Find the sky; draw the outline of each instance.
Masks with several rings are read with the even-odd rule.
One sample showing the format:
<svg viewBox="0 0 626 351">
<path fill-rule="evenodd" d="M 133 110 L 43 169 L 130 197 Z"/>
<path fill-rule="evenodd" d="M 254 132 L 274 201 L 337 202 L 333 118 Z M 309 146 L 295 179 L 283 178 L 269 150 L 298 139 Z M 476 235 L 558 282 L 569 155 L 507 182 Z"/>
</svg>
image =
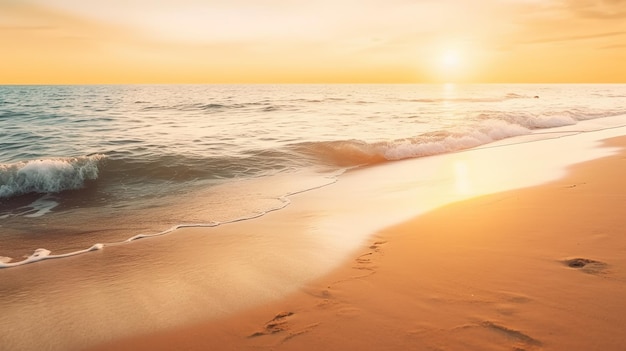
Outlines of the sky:
<svg viewBox="0 0 626 351">
<path fill-rule="evenodd" d="M 626 0 L 204 0 L 0 0 L 0 84 L 236 83 L 626 83 Z"/>
</svg>

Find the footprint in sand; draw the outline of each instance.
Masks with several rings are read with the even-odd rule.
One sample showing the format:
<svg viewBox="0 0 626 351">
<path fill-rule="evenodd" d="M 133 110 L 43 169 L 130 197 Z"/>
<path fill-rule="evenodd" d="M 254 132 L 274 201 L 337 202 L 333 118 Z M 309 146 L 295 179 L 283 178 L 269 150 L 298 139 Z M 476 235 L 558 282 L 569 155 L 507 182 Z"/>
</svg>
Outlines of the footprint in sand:
<svg viewBox="0 0 626 351">
<path fill-rule="evenodd" d="M 522 332 L 490 321 L 484 321 L 480 323 L 480 326 L 487 329 L 500 334 L 522 345 L 515 346 L 514 350 L 525 350 L 529 347 L 535 347 L 543 345 L 541 342 Z M 528 347 L 520 347 L 523 345 Z"/>
<path fill-rule="evenodd" d="M 315 328 L 319 323 L 310 324 L 298 330 L 290 331 L 291 327 L 288 322 L 288 318 L 295 314 L 292 312 L 280 312 L 273 318 L 265 324 L 263 330 L 254 333 L 248 336 L 248 338 L 253 338 L 267 335 L 271 335 L 283 332 L 289 332 L 281 341 L 284 342 L 295 337 L 303 334 L 309 332 Z"/>
<path fill-rule="evenodd" d="M 583 272 L 591 274 L 599 274 L 604 273 L 606 268 L 608 265 L 606 263 L 598 261 L 585 258 L 570 258 L 572 259 L 567 259 L 560 261 L 565 265 L 571 268 L 577 269 Z"/>
<path fill-rule="evenodd" d="M 542 350 L 543 343 L 522 331 L 488 320 L 485 320 L 459 326 L 452 329 L 452 334 L 448 333 L 442 334 L 447 343 L 451 342 L 460 342 L 463 347 L 450 348 L 453 349 L 466 349 L 470 340 L 480 340 L 481 348 L 475 349 L 492 349 L 522 351 Z"/>
<path fill-rule="evenodd" d="M 380 251 L 380 246 L 386 243 L 386 241 L 377 241 L 373 243 L 369 248 L 375 251 L 376 252 Z"/>
<path fill-rule="evenodd" d="M 373 251 L 364 253 L 355 259 L 356 264 L 353 268 L 361 270 L 365 270 L 372 271 L 377 267 L 373 265 L 372 258 L 375 253 L 381 253 L 381 246 L 387 242 L 385 241 L 377 241 L 368 247 Z"/>
<path fill-rule="evenodd" d="M 263 330 L 254 333 L 248 336 L 251 337 L 256 337 L 260 336 L 273 334 L 278 333 L 284 331 L 288 329 L 287 321 L 287 317 L 291 316 L 295 313 L 291 312 L 280 312 L 276 316 L 266 323 Z"/>
</svg>

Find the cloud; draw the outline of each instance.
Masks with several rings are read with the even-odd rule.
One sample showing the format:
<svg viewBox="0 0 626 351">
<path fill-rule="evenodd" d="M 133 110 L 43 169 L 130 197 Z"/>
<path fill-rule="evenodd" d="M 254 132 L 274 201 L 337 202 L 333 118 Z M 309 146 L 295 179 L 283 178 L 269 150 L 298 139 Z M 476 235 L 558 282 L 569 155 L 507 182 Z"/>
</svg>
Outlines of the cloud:
<svg viewBox="0 0 626 351">
<path fill-rule="evenodd" d="M 101 36 L 112 37 L 124 33 L 129 34 L 124 29 L 92 21 L 44 6 L 34 5 L 26 3 L 18 4 L 10 2 L 6 3 L 0 2 L 0 14 L 5 15 L 0 17 L 1 22 L 0 31 L 5 32 L 19 32 L 24 35 L 30 35 L 32 39 L 62 37 L 69 35 L 81 35 L 85 36 L 92 35 L 95 37 Z"/>
<path fill-rule="evenodd" d="M 55 26 L 45 25 L 6 25 L 4 26 L 0 26 L 0 31 L 40 31 L 53 30 L 59 28 Z"/>
<path fill-rule="evenodd" d="M 610 45 L 601 47 L 598 49 L 607 50 L 618 49 L 622 49 L 626 48 L 626 44 L 617 44 L 615 45 Z"/>
<path fill-rule="evenodd" d="M 557 37 L 536 39 L 522 42 L 519 43 L 521 44 L 549 43 L 557 42 L 574 41 L 594 39 L 613 37 L 617 36 L 626 35 L 626 31 L 618 31 L 616 32 L 611 32 L 599 33 L 580 35 L 573 35 Z"/>
<path fill-rule="evenodd" d="M 621 19 L 626 18 L 626 0 L 567 0 L 566 4 L 570 10 L 574 12 L 578 16 L 584 18 L 604 19 L 608 20 L 613 19 Z"/>
<path fill-rule="evenodd" d="M 514 50 L 519 46 L 527 47 L 538 44 L 563 44 L 552 47 L 551 52 L 562 49 L 575 50 L 582 52 L 602 46 L 612 46 L 623 42 L 626 31 L 626 21 L 615 19 L 626 14 L 626 0 L 553 0 L 537 2 L 533 1 L 523 2 L 511 6 L 512 11 L 509 18 L 516 26 L 507 36 L 503 36 L 504 48 Z"/>
</svg>

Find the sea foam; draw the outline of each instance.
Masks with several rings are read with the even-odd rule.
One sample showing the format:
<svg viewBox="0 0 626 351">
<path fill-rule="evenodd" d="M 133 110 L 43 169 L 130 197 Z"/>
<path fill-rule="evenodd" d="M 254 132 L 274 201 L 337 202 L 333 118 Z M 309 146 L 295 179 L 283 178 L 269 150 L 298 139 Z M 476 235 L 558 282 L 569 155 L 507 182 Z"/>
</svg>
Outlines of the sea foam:
<svg viewBox="0 0 626 351">
<path fill-rule="evenodd" d="M 39 248 L 35 250 L 32 254 L 21 261 L 16 262 L 12 262 L 12 259 L 9 257 L 0 256 L 0 268 L 8 268 L 49 259 L 63 258 L 77 255 L 93 251 L 100 250 L 104 248 L 103 244 L 97 243 L 86 249 L 58 255 L 53 255 L 51 251 L 43 248 Z"/>
<path fill-rule="evenodd" d="M 66 190 L 81 189 L 84 185 L 86 180 L 93 180 L 97 179 L 99 171 L 98 165 L 105 156 L 100 154 L 86 156 L 67 158 L 53 158 L 25 161 L 7 164 L 0 164 L 0 198 L 7 198 L 29 193 L 57 193 Z"/>
<path fill-rule="evenodd" d="M 379 142 L 367 142 L 359 140 L 352 140 L 302 143 L 294 145 L 296 151 L 313 157 L 325 163 L 341 166 L 354 166 L 435 155 L 467 149 L 503 139 L 532 133 L 531 129 L 521 125 L 500 120 L 486 120 L 476 125 L 454 130 L 426 133 L 410 138 Z"/>
</svg>

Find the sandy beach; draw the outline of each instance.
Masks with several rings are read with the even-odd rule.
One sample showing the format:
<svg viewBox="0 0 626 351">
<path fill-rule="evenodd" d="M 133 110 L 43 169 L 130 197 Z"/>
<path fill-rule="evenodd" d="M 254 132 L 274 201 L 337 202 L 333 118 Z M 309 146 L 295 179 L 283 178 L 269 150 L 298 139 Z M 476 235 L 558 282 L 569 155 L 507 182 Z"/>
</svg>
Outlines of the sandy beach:
<svg viewBox="0 0 626 351">
<path fill-rule="evenodd" d="M 626 343 L 626 0 L 393 1 L 148 1 L 0 0 L 0 41 L 5 48 L 0 67 L 0 351 L 234 350 L 361 351 L 377 350 L 486 351 L 625 351 Z"/>
<path fill-rule="evenodd" d="M 102 345 L 96 350 L 208 350 L 230 350 L 253 349 L 282 350 L 357 349 L 384 350 L 621 350 L 626 344 L 623 326 L 626 321 L 626 304 L 622 303 L 626 292 L 626 240 L 623 211 L 626 199 L 623 181 L 626 177 L 626 151 L 570 167 L 567 177 L 539 186 L 479 197 L 449 205 L 379 232 L 354 256 L 339 268 L 283 299 L 222 318 L 184 326 L 157 333 L 137 336 Z M 605 141 L 610 146 L 626 148 L 626 136 Z"/>
</svg>

